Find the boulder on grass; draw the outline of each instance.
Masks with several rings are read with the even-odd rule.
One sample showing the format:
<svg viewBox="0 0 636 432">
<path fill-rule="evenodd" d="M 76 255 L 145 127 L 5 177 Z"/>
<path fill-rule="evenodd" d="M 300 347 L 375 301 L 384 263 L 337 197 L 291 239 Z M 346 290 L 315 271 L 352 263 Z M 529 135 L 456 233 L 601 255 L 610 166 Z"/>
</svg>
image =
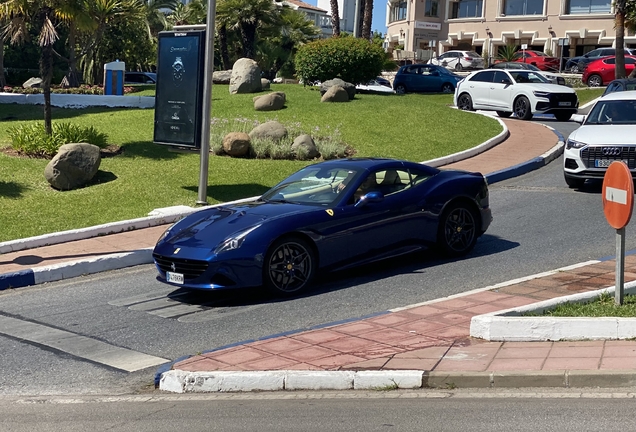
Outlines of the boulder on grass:
<svg viewBox="0 0 636 432">
<path fill-rule="evenodd" d="M 101 162 L 100 147 L 86 143 L 72 143 L 61 146 L 58 152 L 45 168 L 44 175 L 49 184 L 54 188 L 60 190 L 70 190 L 79 188 L 90 182 L 97 173 Z"/>
<path fill-rule="evenodd" d="M 248 154 L 250 146 L 250 138 L 248 134 L 243 132 L 229 132 L 223 139 L 222 145 L 224 152 L 233 157 L 242 157 Z"/>
<path fill-rule="evenodd" d="M 265 95 L 254 98 L 254 109 L 258 111 L 273 111 L 283 109 L 285 104 L 285 95 L 280 92 L 274 92 Z"/>
<path fill-rule="evenodd" d="M 320 90 L 321 95 L 324 95 L 331 87 L 336 86 L 342 87 L 347 92 L 349 100 L 353 100 L 356 93 L 356 89 L 354 85 L 339 78 L 333 78 L 335 79 L 325 81 L 325 82 L 321 83 Z"/>
<path fill-rule="evenodd" d="M 229 90 L 231 94 L 253 93 L 262 90 L 261 77 L 261 70 L 257 63 L 253 60 L 248 58 L 241 58 L 234 63 L 230 81 Z"/>
<path fill-rule="evenodd" d="M 249 134 L 251 139 L 270 139 L 273 141 L 279 141 L 287 136 L 288 132 L 286 128 L 280 123 L 276 121 L 269 121 L 254 128 Z"/>
<path fill-rule="evenodd" d="M 292 151 L 297 155 L 301 155 L 303 160 L 313 159 L 319 156 L 320 154 L 316 146 L 314 141 L 311 136 L 307 134 L 304 134 L 297 137 L 294 141 L 291 147 Z"/>
<path fill-rule="evenodd" d="M 269 80 L 265 78 L 261 78 L 261 86 L 262 90 L 269 90 L 270 88 L 270 82 Z"/>
<path fill-rule="evenodd" d="M 345 89 L 339 86 L 332 86 L 325 92 L 321 99 L 321 102 L 349 102 L 349 97 Z"/>
<path fill-rule="evenodd" d="M 232 70 L 226 70 L 222 71 L 214 71 L 213 74 L 213 83 L 216 84 L 229 84 L 231 80 Z"/>
</svg>

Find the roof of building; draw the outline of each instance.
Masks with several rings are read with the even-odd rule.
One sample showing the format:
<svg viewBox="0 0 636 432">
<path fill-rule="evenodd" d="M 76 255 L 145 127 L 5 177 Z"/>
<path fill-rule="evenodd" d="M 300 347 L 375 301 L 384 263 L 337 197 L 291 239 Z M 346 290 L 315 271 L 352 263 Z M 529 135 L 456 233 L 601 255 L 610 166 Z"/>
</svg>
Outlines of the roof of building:
<svg viewBox="0 0 636 432">
<path fill-rule="evenodd" d="M 284 0 L 284 3 L 290 3 L 288 4 L 294 5 L 300 8 L 311 10 L 319 12 L 327 13 L 327 11 L 325 10 L 312 5 L 299 0 Z"/>
</svg>

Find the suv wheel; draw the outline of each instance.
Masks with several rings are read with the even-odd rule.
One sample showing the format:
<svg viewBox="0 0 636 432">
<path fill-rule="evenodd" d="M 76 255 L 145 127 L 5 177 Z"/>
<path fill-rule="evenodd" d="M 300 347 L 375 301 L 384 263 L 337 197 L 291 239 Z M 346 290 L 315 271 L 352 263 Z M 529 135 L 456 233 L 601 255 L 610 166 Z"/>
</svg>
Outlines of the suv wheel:
<svg viewBox="0 0 636 432">
<path fill-rule="evenodd" d="M 472 111 L 473 110 L 472 99 L 470 95 L 466 93 L 464 93 L 459 96 L 457 105 L 460 110 Z"/>
<path fill-rule="evenodd" d="M 533 115 L 531 110 L 531 106 L 530 102 L 527 97 L 523 96 L 519 96 L 514 102 L 513 110 L 515 115 L 519 118 L 523 120 L 527 120 L 531 119 Z"/>
</svg>

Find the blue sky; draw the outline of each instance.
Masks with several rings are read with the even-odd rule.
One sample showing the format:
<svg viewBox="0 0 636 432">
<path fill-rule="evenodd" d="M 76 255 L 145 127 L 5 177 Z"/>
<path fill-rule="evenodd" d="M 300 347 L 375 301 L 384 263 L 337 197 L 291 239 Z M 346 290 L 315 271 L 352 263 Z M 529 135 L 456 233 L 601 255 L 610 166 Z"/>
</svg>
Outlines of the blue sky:
<svg viewBox="0 0 636 432">
<path fill-rule="evenodd" d="M 374 5 L 372 25 L 372 31 L 379 31 L 384 35 L 386 32 L 386 0 L 374 0 Z M 301 0 L 316 7 L 317 5 L 317 0 Z"/>
</svg>

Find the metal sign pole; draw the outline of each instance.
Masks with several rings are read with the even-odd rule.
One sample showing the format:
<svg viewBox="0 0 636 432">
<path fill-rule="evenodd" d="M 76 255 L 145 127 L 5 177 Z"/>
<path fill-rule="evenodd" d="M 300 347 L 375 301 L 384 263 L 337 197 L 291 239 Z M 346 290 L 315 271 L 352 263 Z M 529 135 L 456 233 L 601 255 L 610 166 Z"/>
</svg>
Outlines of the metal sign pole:
<svg viewBox="0 0 636 432">
<path fill-rule="evenodd" d="M 202 111 L 201 141 L 200 158 L 200 170 L 197 205 L 207 205 L 207 187 L 209 164 L 211 104 L 214 64 L 214 48 L 215 18 L 216 0 L 209 0 L 208 5 L 206 30 L 205 60 L 203 94 Z"/>
<path fill-rule="evenodd" d="M 615 282 L 615 305 L 622 305 L 624 298 L 624 279 L 625 257 L 625 227 L 616 230 L 616 259 Z"/>
</svg>

